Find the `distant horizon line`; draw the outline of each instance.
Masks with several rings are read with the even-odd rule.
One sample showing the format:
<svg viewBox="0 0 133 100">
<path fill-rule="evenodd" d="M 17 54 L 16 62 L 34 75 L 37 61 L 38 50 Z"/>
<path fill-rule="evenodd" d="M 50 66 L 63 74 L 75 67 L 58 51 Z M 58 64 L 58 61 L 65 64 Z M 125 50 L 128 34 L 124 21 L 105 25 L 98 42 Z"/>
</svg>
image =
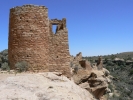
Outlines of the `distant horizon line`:
<svg viewBox="0 0 133 100">
<path fill-rule="evenodd" d="M 126 52 L 122 51 L 124 52 L 114 53 L 113 54 L 114 55 L 115 54 L 128 53 L 133 53 L 133 51 L 124 51 Z M 105 56 L 112 55 L 112 54 L 104 54 L 100 55 L 101 54 L 95 56 Z M 81 55 L 84 57 L 95 57 L 93 56 L 85 56 Z M 9 50 L 7 49 L 1 50 L 0 51 L 0 52 L 4 51 L 4 50 Z M 72 56 L 75 56 L 71 54 L 69 54 Z M 75 55 L 76 56 L 78 53 Z M 82 52 L 81 51 L 81 53 L 82 53 Z"/>
</svg>

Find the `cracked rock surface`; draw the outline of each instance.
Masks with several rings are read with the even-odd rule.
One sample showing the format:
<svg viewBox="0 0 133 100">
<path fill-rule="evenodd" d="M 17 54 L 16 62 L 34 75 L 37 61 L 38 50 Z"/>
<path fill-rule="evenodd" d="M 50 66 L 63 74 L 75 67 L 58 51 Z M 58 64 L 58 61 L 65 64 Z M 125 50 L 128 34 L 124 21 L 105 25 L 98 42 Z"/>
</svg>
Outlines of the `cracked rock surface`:
<svg viewBox="0 0 133 100">
<path fill-rule="evenodd" d="M 69 79 L 64 76 L 63 77 L 51 72 L 46 72 L 44 73 L 36 73 L 38 74 L 25 73 L 17 74 L 16 76 L 13 74 L 0 74 L 0 100 L 96 100 L 92 95 L 91 93 L 75 84 L 74 82 L 69 80 Z"/>
</svg>

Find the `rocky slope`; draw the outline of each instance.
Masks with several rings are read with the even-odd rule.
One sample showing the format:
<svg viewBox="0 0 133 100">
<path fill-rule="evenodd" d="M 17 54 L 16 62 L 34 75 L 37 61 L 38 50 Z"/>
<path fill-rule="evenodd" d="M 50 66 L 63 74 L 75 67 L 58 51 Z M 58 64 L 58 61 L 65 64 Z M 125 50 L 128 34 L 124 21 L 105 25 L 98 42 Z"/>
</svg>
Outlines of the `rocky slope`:
<svg viewBox="0 0 133 100">
<path fill-rule="evenodd" d="M 77 85 L 73 82 L 68 79 L 64 76 L 58 76 L 58 75 L 57 71 L 56 73 L 48 72 L 44 72 L 46 73 L 35 73 L 37 74 L 28 73 L 16 74 L 16 76 L 13 74 L 0 74 L 0 100 L 96 100 L 91 93 L 90 94 L 87 90 L 83 89 Z"/>
<path fill-rule="evenodd" d="M 107 95 L 106 95 L 109 100 L 133 100 L 133 79 L 132 81 L 133 77 L 133 55 L 132 57 L 133 52 L 123 52 L 125 53 L 113 54 L 115 55 L 102 56 L 103 64 L 104 68 L 108 69 L 110 73 L 111 77 L 112 75 L 112 80 L 111 84 L 108 85 L 110 86 L 108 86 L 111 91 L 112 92 Z M 92 62 L 92 63 L 96 63 L 97 61 L 98 55 L 96 58 L 96 56 L 94 57 L 87 57 L 86 59 Z"/>
<path fill-rule="evenodd" d="M 103 68 L 104 69 L 100 70 L 92 69 L 91 71 L 83 70 L 79 70 L 77 74 L 73 75 L 73 79 L 75 83 L 79 85 L 81 87 L 87 90 L 91 93 L 98 99 L 102 100 L 102 99 L 106 93 L 110 93 L 111 91 L 108 87 L 108 86 L 111 82 L 111 76 L 108 74 L 110 74 L 109 71 Z"/>
<path fill-rule="evenodd" d="M 103 100 L 103 99 L 104 95 L 111 92 L 111 91 L 108 87 L 108 85 L 112 82 L 110 73 L 107 69 L 103 68 L 103 63 L 100 57 L 99 56 L 98 63 L 94 66 L 88 61 L 84 59 L 82 59 L 82 54 L 80 51 L 80 53 L 75 56 L 77 57 L 72 57 L 71 60 L 72 65 L 72 69 L 77 68 L 74 70 L 78 72 L 74 72 L 72 76 L 75 83 L 81 87 L 87 90 L 94 95 L 97 99 L 102 100 Z M 106 98 L 104 99 L 105 100 L 106 100 Z"/>
</svg>

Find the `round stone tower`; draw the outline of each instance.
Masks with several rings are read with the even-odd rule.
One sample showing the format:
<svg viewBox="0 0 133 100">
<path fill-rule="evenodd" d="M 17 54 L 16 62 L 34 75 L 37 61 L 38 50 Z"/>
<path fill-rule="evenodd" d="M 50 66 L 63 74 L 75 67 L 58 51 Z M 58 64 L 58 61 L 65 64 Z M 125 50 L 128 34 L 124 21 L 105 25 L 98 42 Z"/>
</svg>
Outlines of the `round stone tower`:
<svg viewBox="0 0 133 100">
<path fill-rule="evenodd" d="M 11 69 L 15 69 L 15 64 L 18 62 L 22 61 L 26 61 L 31 65 L 33 65 L 28 69 L 31 69 L 31 67 L 38 66 L 37 69 L 47 69 L 48 56 L 49 36 L 49 24 L 48 13 L 48 9 L 44 6 L 27 5 L 23 5 L 23 6 L 10 9 L 10 13 L 9 28 L 9 36 L 8 40 L 9 40 L 8 44 L 8 48 L 9 58 L 8 56 L 10 67 Z"/>
</svg>

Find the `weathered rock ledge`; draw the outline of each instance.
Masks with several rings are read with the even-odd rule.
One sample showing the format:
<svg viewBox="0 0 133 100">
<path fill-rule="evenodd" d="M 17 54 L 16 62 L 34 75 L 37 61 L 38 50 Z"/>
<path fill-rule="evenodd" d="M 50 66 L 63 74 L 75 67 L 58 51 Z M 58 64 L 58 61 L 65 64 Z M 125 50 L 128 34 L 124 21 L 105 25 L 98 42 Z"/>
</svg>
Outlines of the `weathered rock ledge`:
<svg viewBox="0 0 133 100">
<path fill-rule="evenodd" d="M 72 81 L 71 81 L 67 78 L 64 76 L 58 76 L 58 73 L 47 72 L 43 73 L 25 73 L 17 74 L 16 76 L 13 74 L 4 74 L 6 73 L 0 74 L 0 100 L 96 100 L 91 93 L 77 85 Z"/>
</svg>

